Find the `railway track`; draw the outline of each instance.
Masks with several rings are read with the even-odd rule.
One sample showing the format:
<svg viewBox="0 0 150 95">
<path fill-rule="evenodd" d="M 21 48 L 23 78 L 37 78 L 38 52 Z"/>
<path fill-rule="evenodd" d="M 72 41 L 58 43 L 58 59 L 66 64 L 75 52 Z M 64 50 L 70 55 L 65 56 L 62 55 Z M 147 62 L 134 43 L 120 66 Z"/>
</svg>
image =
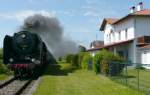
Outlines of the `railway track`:
<svg viewBox="0 0 150 95">
<path fill-rule="evenodd" d="M 13 78 L 9 80 L 2 84 L 0 84 L 0 95 L 22 95 L 22 94 L 27 87 L 32 83 L 33 79 L 25 80 L 18 80 L 17 78 Z"/>
</svg>

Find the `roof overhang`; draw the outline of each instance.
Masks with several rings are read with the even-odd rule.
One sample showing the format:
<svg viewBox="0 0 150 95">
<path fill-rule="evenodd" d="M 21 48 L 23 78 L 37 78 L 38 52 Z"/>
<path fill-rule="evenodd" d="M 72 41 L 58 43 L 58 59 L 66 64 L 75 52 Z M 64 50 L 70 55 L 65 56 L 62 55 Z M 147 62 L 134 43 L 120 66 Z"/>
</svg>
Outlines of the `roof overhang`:
<svg viewBox="0 0 150 95">
<path fill-rule="evenodd" d="M 112 47 L 121 45 L 133 42 L 134 39 L 132 39 L 128 40 L 119 42 L 116 42 L 111 44 L 105 45 L 101 47 L 94 48 L 86 50 L 88 51 L 86 52 L 90 51 L 94 51 L 104 49 L 111 48 Z"/>
</svg>

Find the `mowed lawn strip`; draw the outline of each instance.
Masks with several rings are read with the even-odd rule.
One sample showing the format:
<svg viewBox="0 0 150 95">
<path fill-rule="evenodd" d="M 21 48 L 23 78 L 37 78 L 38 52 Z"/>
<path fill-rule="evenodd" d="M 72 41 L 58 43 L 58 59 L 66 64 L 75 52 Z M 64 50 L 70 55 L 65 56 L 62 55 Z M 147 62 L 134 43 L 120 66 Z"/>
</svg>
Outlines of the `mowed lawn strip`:
<svg viewBox="0 0 150 95">
<path fill-rule="evenodd" d="M 91 71 L 80 70 L 76 70 L 69 64 L 59 64 L 59 66 L 56 66 L 61 70 L 55 69 L 55 67 L 51 66 L 42 77 L 42 80 L 39 86 L 34 94 L 35 95 L 143 95 L 143 94 L 124 86 L 116 83 L 112 81 L 108 78 L 104 76 L 96 75 Z M 56 72 L 58 73 L 55 73 Z"/>
<path fill-rule="evenodd" d="M 139 73 L 139 86 L 141 91 L 145 92 L 146 95 L 150 95 L 150 84 L 149 86 L 150 82 L 150 70 L 140 70 Z M 129 76 L 134 76 L 134 78 L 130 78 L 129 77 L 128 82 L 129 87 L 130 85 L 135 88 L 137 88 L 138 84 L 138 74 L 137 70 L 133 69 L 135 70 L 129 70 L 128 73 Z"/>
<path fill-rule="evenodd" d="M 8 77 L 8 75 L 2 74 L 0 74 L 0 81 L 3 80 L 7 79 Z"/>
</svg>

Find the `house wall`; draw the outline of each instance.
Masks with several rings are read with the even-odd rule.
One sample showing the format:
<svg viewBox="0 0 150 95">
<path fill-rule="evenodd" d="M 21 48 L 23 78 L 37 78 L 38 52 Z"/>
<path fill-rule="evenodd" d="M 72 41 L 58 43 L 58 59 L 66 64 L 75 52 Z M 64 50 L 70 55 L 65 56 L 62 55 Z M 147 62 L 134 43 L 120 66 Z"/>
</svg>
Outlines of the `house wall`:
<svg viewBox="0 0 150 95">
<path fill-rule="evenodd" d="M 150 36 L 150 17 L 145 17 L 147 16 L 143 17 L 136 17 L 135 26 L 135 36 L 137 37 L 146 36 Z"/>
<path fill-rule="evenodd" d="M 115 46 L 114 49 L 114 53 L 119 52 L 117 51 L 122 51 L 126 52 L 127 56 L 128 54 L 127 60 L 133 62 L 134 62 L 134 56 L 133 49 L 134 49 L 133 45 L 134 47 L 133 43 L 126 43 L 128 44 L 124 44 L 119 46 Z"/>
<path fill-rule="evenodd" d="M 144 61 L 145 60 L 143 56 L 145 56 L 143 53 L 143 51 L 139 51 L 138 47 L 136 46 L 137 44 L 137 39 L 135 39 L 133 38 L 137 38 L 143 36 L 150 36 L 150 17 L 145 17 L 147 16 L 141 17 L 141 16 L 139 17 L 131 17 L 114 25 L 111 25 L 107 24 L 104 30 L 104 43 L 105 45 L 112 44 L 115 42 L 119 42 L 132 39 L 134 39 L 132 43 L 131 43 L 126 46 L 127 45 L 119 46 L 118 46 L 114 49 L 117 50 L 126 49 L 127 47 L 128 51 L 128 59 L 132 61 L 134 63 L 140 63 L 145 64 Z M 148 59 L 146 60 L 148 60 L 146 64 L 150 64 L 150 59 Z M 150 58 L 150 51 L 146 56 L 148 56 Z M 126 36 L 126 30 L 127 32 L 127 38 L 126 38 L 125 34 Z M 120 33 L 120 40 L 119 37 L 119 31 Z"/>
<path fill-rule="evenodd" d="M 132 18 L 130 18 L 126 20 L 114 25 L 115 38 L 115 42 L 125 41 L 126 40 L 133 39 L 134 37 L 134 19 Z M 119 40 L 119 33 L 120 31 L 121 36 Z M 127 30 L 127 39 L 126 36 L 125 37 L 126 33 L 125 31 Z"/>
<path fill-rule="evenodd" d="M 106 24 L 106 26 L 104 30 L 104 43 L 105 45 L 115 43 L 113 42 L 118 42 L 127 40 L 135 38 L 134 37 L 134 19 L 132 18 L 130 18 L 120 23 L 114 25 Z M 127 32 L 127 39 L 126 36 L 126 30 Z M 119 35 L 119 31 L 120 33 L 120 38 Z"/>
<path fill-rule="evenodd" d="M 111 31 L 113 28 L 110 24 L 106 24 L 106 26 L 104 30 L 104 44 L 107 45 L 105 44 L 110 44 L 110 41 L 109 38 L 110 40 L 109 35 L 111 32 Z"/>
</svg>

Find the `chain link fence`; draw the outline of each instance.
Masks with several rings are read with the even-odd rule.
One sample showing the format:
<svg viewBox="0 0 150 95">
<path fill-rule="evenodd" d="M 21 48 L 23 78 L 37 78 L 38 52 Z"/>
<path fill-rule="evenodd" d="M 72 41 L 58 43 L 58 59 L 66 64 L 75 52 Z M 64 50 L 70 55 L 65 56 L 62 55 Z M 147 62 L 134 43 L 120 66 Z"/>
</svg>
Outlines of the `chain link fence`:
<svg viewBox="0 0 150 95">
<path fill-rule="evenodd" d="M 145 95 L 150 95 L 150 69 L 146 69 L 143 67 L 142 67 L 140 63 L 134 63 L 127 62 L 123 63 L 124 65 L 124 67 L 121 73 L 118 73 L 118 75 L 112 76 L 110 76 L 111 79 L 116 82 L 127 86 L 138 91 L 145 93 Z M 120 67 L 116 67 L 116 71 L 120 72 L 119 69 L 120 71 Z M 112 73 L 111 70 L 110 73 Z"/>
</svg>

